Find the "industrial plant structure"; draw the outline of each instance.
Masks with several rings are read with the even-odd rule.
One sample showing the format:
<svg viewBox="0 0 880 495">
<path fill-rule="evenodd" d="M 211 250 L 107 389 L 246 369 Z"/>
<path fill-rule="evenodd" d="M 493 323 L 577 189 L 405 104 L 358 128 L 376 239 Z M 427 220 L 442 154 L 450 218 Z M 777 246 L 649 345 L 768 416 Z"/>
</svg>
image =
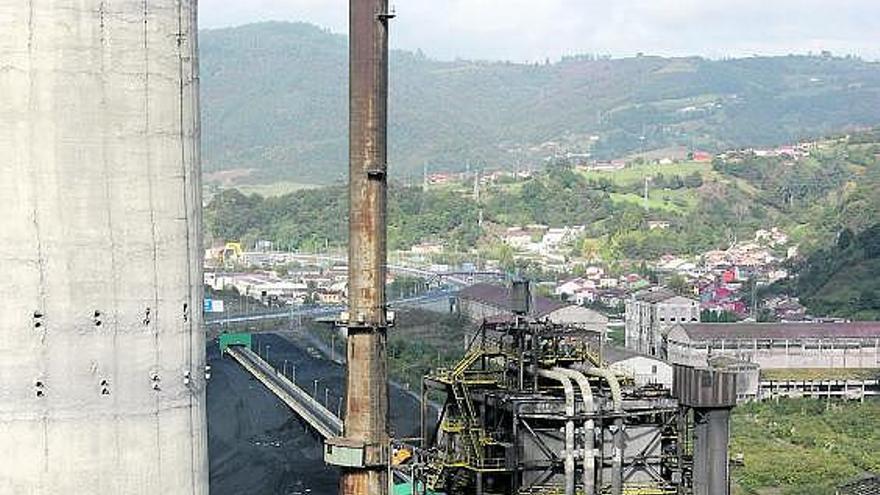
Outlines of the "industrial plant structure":
<svg viewBox="0 0 880 495">
<path fill-rule="evenodd" d="M 202 298 L 196 0 L 36 2 L 0 0 L 0 150 L 0 197 L 3 203 L 0 236 L 0 271 L 7 281 L 0 285 L 0 450 L 0 493 L 38 495 L 77 494 L 174 495 L 209 493 L 205 412 L 205 343 L 201 322 Z"/>
<path fill-rule="evenodd" d="M 736 378 L 732 374 L 677 365 L 672 390 L 656 384 L 636 385 L 635 378 L 608 367 L 600 354 L 600 335 L 572 326 L 528 317 L 528 284 L 516 283 L 510 294 L 516 317 L 484 321 L 466 356 L 453 368 L 437 370 L 425 378 L 422 401 L 422 447 L 414 469 L 414 493 L 433 491 L 455 494 L 575 494 L 650 495 L 671 494 L 724 495 L 729 493 L 728 461 L 729 411 L 736 403 Z M 429 411 L 432 400 L 442 403 L 438 419 Z"/>
</svg>

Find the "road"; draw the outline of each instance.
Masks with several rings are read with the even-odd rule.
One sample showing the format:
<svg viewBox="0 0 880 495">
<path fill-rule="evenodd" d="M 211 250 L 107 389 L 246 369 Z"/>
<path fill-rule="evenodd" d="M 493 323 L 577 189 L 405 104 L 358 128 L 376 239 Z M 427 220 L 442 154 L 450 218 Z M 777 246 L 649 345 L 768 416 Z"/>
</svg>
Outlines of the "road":
<svg viewBox="0 0 880 495">
<path fill-rule="evenodd" d="M 342 305 L 329 305 L 316 307 L 283 310 L 254 314 L 240 315 L 206 316 L 205 324 L 209 326 L 227 324 L 263 321 L 279 319 L 314 318 L 332 316 L 338 316 L 346 307 Z M 442 289 L 427 292 L 415 297 L 399 299 L 390 302 L 391 307 L 415 306 L 447 298 L 455 294 L 456 290 Z"/>
</svg>

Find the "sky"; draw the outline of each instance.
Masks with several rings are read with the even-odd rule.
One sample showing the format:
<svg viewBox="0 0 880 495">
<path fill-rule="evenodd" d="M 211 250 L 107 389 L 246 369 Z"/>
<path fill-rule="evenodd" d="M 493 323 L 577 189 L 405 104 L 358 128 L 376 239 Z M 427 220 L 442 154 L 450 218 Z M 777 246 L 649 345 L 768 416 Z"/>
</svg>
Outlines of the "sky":
<svg viewBox="0 0 880 495">
<path fill-rule="evenodd" d="M 508 60 L 517 62 L 555 60 L 567 55 L 584 54 L 631 56 L 641 52 L 652 55 L 679 56 L 699 55 L 714 58 L 830 51 L 838 55 L 857 55 L 870 60 L 880 60 L 880 0 L 390 0 L 398 16 L 392 23 L 392 47 L 414 51 L 419 49 L 432 58 Z M 200 22 L 202 28 L 219 28 L 266 20 L 307 21 L 343 34 L 347 31 L 348 0 L 200 0 Z"/>
</svg>

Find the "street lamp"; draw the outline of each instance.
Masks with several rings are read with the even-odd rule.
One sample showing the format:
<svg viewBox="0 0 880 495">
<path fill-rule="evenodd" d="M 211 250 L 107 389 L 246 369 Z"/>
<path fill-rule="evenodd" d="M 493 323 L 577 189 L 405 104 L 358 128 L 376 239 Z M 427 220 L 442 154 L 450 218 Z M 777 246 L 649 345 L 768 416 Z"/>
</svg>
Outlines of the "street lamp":
<svg viewBox="0 0 880 495">
<path fill-rule="evenodd" d="M 313 398 L 315 398 L 317 401 L 317 394 L 319 379 L 314 379 L 313 381 L 314 385 L 314 389 Z"/>
<path fill-rule="evenodd" d="M 336 336 L 335 331 L 335 327 L 331 332 L 331 349 L 330 358 L 331 362 L 335 362 L 335 338 Z"/>
</svg>

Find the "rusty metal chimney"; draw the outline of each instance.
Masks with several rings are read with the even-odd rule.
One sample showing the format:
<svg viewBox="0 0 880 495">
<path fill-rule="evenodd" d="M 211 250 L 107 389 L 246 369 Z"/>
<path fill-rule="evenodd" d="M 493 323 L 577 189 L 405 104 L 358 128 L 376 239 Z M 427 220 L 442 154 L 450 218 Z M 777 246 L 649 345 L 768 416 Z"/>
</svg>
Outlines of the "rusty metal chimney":
<svg viewBox="0 0 880 495">
<path fill-rule="evenodd" d="M 339 492 L 344 495 L 383 495 L 388 493 L 389 436 L 387 427 L 388 401 L 386 334 L 387 328 L 385 283 L 386 263 L 387 144 L 388 46 L 388 22 L 394 16 L 388 10 L 388 0 L 350 0 L 350 174 L 349 295 L 347 356 L 348 360 L 344 438 L 328 440 L 325 453 L 328 462 L 341 466 L 343 471 Z"/>
</svg>

